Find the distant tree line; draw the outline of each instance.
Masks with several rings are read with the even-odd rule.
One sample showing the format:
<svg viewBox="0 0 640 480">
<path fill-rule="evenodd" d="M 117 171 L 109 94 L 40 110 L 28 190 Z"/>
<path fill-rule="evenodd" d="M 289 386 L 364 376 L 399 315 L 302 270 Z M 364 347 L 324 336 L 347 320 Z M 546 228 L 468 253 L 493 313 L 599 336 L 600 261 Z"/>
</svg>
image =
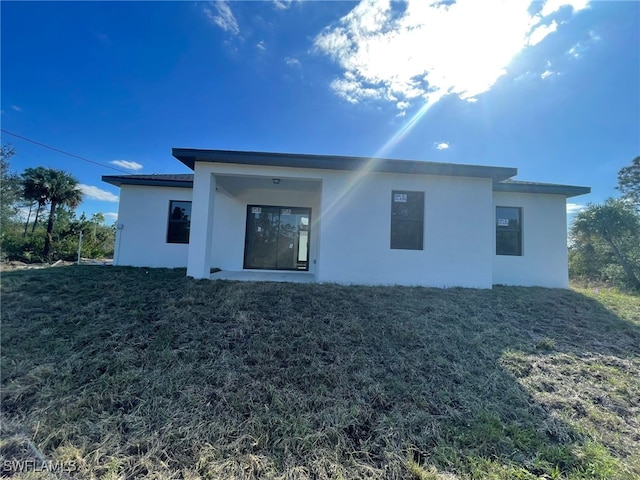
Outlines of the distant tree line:
<svg viewBox="0 0 640 480">
<path fill-rule="evenodd" d="M 0 251 L 3 261 L 16 260 L 27 262 L 49 262 L 57 260 L 75 260 L 77 256 L 80 232 L 83 233 L 82 256 L 92 258 L 110 257 L 113 253 L 115 227 L 106 224 L 104 216 L 100 213 L 87 218 L 83 212 L 78 218 L 74 212 L 82 201 L 82 194 L 79 188 L 77 179 L 65 171 L 43 167 L 27 168 L 20 174 L 10 171 L 10 159 L 15 153 L 14 147 L 5 144 L 1 147 L 0 170 Z"/>
<path fill-rule="evenodd" d="M 570 235 L 569 266 L 570 276 L 574 279 L 609 283 L 617 286 L 640 291 L 640 156 L 635 158 L 629 166 L 623 168 L 619 171 L 617 189 L 622 195 L 618 198 L 610 198 L 601 204 L 591 204 L 577 215 L 572 226 Z"/>
</svg>

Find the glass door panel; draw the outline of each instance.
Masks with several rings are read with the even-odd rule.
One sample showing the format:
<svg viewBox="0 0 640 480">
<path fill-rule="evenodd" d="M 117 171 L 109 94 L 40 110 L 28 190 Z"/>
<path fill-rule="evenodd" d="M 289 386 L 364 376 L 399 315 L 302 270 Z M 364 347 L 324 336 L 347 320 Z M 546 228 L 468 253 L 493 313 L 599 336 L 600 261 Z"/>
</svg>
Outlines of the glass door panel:
<svg viewBox="0 0 640 480">
<path fill-rule="evenodd" d="M 279 215 L 279 210 L 266 207 L 249 207 L 247 218 L 247 224 L 245 254 L 245 268 L 276 269 L 276 256 L 278 235 Z"/>
<path fill-rule="evenodd" d="M 248 206 L 246 235 L 244 268 L 291 270 L 308 270 L 309 234 L 310 208 L 294 208 L 266 206 Z"/>
</svg>

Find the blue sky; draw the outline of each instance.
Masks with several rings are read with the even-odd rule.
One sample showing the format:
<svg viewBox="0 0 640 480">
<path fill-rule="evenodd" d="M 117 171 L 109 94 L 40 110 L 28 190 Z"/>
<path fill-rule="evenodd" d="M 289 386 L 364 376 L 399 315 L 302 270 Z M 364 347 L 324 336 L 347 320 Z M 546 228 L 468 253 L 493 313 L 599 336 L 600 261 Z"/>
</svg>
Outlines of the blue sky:
<svg viewBox="0 0 640 480">
<path fill-rule="evenodd" d="M 543 2 L 478 0 L 388 2 L 276 1 L 183 2 L 1 2 L 2 129 L 128 173 L 187 173 L 187 169 L 171 156 L 171 147 L 226 149 L 369 156 L 518 167 L 517 179 L 591 186 L 593 194 L 568 200 L 570 212 L 616 194 L 616 172 L 640 153 L 640 2 L 632 1 L 547 0 Z M 16 172 L 37 164 L 67 170 L 78 178 L 86 195 L 81 210 L 115 215 L 119 190 L 101 181 L 101 175 L 119 172 L 55 152 L 2 132 L 2 144 L 12 143 L 17 152 L 10 163 Z"/>
</svg>

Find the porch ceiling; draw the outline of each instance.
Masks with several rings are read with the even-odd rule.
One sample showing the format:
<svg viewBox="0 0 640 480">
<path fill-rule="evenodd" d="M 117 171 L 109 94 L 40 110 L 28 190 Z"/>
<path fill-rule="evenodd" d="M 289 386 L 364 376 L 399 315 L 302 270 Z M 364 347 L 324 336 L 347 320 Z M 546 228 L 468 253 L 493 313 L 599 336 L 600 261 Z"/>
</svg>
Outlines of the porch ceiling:
<svg viewBox="0 0 640 480">
<path fill-rule="evenodd" d="M 281 177 L 249 176 L 219 175 L 215 174 L 216 182 L 219 187 L 231 195 L 236 196 L 248 190 L 296 191 L 319 192 L 321 189 L 321 181 L 316 179 L 285 178 Z M 279 183 L 274 183 L 274 178 L 278 179 Z"/>
</svg>

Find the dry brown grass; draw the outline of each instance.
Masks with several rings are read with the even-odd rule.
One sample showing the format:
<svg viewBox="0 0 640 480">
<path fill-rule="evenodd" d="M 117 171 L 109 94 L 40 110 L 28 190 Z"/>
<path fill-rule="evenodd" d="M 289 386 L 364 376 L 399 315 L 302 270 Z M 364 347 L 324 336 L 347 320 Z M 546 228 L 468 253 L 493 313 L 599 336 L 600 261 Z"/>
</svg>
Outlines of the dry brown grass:
<svg viewBox="0 0 640 480">
<path fill-rule="evenodd" d="M 639 297 L 534 288 L 456 289 L 444 290 L 398 287 L 348 287 L 332 285 L 192 281 L 181 271 L 124 268 L 68 267 L 59 269 L 6 273 L 2 280 L 2 460 L 34 457 L 31 443 L 48 460 L 76 467 L 72 478 L 348 479 L 471 478 L 630 478 L 640 475 L 640 306 Z M 31 479 L 38 472 L 5 473 Z"/>
</svg>

